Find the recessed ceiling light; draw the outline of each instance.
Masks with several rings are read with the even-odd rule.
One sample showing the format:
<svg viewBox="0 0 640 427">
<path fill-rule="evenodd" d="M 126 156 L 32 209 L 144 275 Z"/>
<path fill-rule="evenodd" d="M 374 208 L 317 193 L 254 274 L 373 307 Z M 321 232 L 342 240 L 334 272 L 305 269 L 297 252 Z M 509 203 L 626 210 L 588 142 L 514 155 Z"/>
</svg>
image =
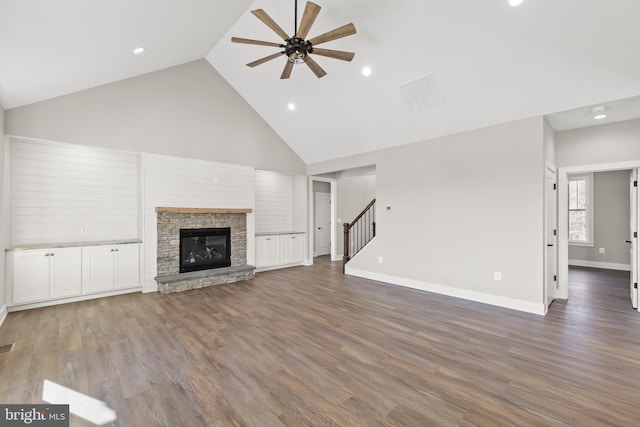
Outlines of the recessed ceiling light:
<svg viewBox="0 0 640 427">
<path fill-rule="evenodd" d="M 289 103 L 287 106 L 288 110 L 291 111 L 295 111 L 296 107 L 297 106 L 293 103 Z"/>
<path fill-rule="evenodd" d="M 524 0 L 509 0 L 509 5 L 513 7 L 514 7 L 518 6 L 522 4 Z"/>
<path fill-rule="evenodd" d="M 364 67 L 362 70 L 362 72 L 363 76 L 368 77 L 371 75 L 372 71 L 370 67 Z"/>
<path fill-rule="evenodd" d="M 607 116 L 605 113 L 606 108 L 603 106 L 599 106 L 592 108 L 592 112 L 594 115 L 593 119 L 597 120 L 600 120 L 606 118 Z"/>
<path fill-rule="evenodd" d="M 135 48 L 133 51 L 134 54 L 139 55 L 141 54 L 146 50 L 142 47 L 137 47 L 139 48 Z"/>
</svg>

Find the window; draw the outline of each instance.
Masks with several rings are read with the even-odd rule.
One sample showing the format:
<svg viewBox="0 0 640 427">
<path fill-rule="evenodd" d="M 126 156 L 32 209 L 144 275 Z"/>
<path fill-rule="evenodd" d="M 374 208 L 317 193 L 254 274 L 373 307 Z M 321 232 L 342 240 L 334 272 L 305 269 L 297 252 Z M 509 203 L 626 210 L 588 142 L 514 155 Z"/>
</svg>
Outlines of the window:
<svg viewBox="0 0 640 427">
<path fill-rule="evenodd" d="M 593 246 L 593 174 L 587 174 L 589 175 L 569 176 L 569 244 L 579 246 Z"/>
</svg>

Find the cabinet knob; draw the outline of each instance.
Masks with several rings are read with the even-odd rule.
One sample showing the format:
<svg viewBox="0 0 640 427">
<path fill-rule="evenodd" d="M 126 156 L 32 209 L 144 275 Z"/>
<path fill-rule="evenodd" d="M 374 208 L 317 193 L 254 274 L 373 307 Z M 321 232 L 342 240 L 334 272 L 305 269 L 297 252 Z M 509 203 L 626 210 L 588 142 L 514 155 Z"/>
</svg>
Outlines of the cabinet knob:
<svg viewBox="0 0 640 427">
<path fill-rule="evenodd" d="M 44 256 L 48 257 L 52 254 L 49 253 L 46 253 Z"/>
<path fill-rule="evenodd" d="M 117 248 L 113 250 L 116 252 L 119 250 Z"/>
</svg>

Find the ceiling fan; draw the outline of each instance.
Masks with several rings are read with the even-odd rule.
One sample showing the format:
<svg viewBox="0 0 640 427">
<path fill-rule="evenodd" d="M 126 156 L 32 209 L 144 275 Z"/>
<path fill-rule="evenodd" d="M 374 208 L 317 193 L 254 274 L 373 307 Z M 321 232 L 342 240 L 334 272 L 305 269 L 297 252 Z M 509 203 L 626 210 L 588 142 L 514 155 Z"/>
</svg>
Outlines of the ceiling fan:
<svg viewBox="0 0 640 427">
<path fill-rule="evenodd" d="M 307 2 L 298 29 L 297 20 L 297 0 L 295 0 L 294 23 L 294 33 L 291 37 L 262 9 L 252 10 L 253 14 L 284 40 L 284 44 L 242 38 L 232 37 L 231 42 L 238 43 L 276 47 L 284 49 L 284 50 L 249 63 L 248 67 L 255 67 L 283 55 L 288 58 L 280 78 L 285 80 L 290 77 L 294 64 L 305 63 L 319 79 L 327 74 L 310 55 L 314 54 L 351 62 L 355 54 L 353 52 L 316 48 L 317 45 L 355 34 L 356 32 L 355 26 L 351 23 L 335 29 L 308 40 L 305 40 L 321 9 L 316 3 Z"/>
</svg>

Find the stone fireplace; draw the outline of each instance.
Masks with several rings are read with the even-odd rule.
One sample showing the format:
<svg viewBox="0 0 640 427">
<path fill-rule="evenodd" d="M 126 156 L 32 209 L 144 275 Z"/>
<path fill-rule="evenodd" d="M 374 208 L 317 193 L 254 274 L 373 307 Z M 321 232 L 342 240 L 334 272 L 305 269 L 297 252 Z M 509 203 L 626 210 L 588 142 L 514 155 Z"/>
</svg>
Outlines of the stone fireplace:
<svg viewBox="0 0 640 427">
<path fill-rule="evenodd" d="M 252 279 L 254 275 L 255 267 L 247 265 L 247 255 L 246 213 L 251 213 L 251 209 L 215 209 L 193 208 L 171 208 L 157 207 L 157 275 L 156 280 L 160 293 L 169 293 L 221 284 Z M 192 229 L 226 229 L 230 229 L 230 266 L 189 272 L 180 272 L 181 266 L 181 256 L 180 252 L 181 240 L 181 230 Z"/>
</svg>

